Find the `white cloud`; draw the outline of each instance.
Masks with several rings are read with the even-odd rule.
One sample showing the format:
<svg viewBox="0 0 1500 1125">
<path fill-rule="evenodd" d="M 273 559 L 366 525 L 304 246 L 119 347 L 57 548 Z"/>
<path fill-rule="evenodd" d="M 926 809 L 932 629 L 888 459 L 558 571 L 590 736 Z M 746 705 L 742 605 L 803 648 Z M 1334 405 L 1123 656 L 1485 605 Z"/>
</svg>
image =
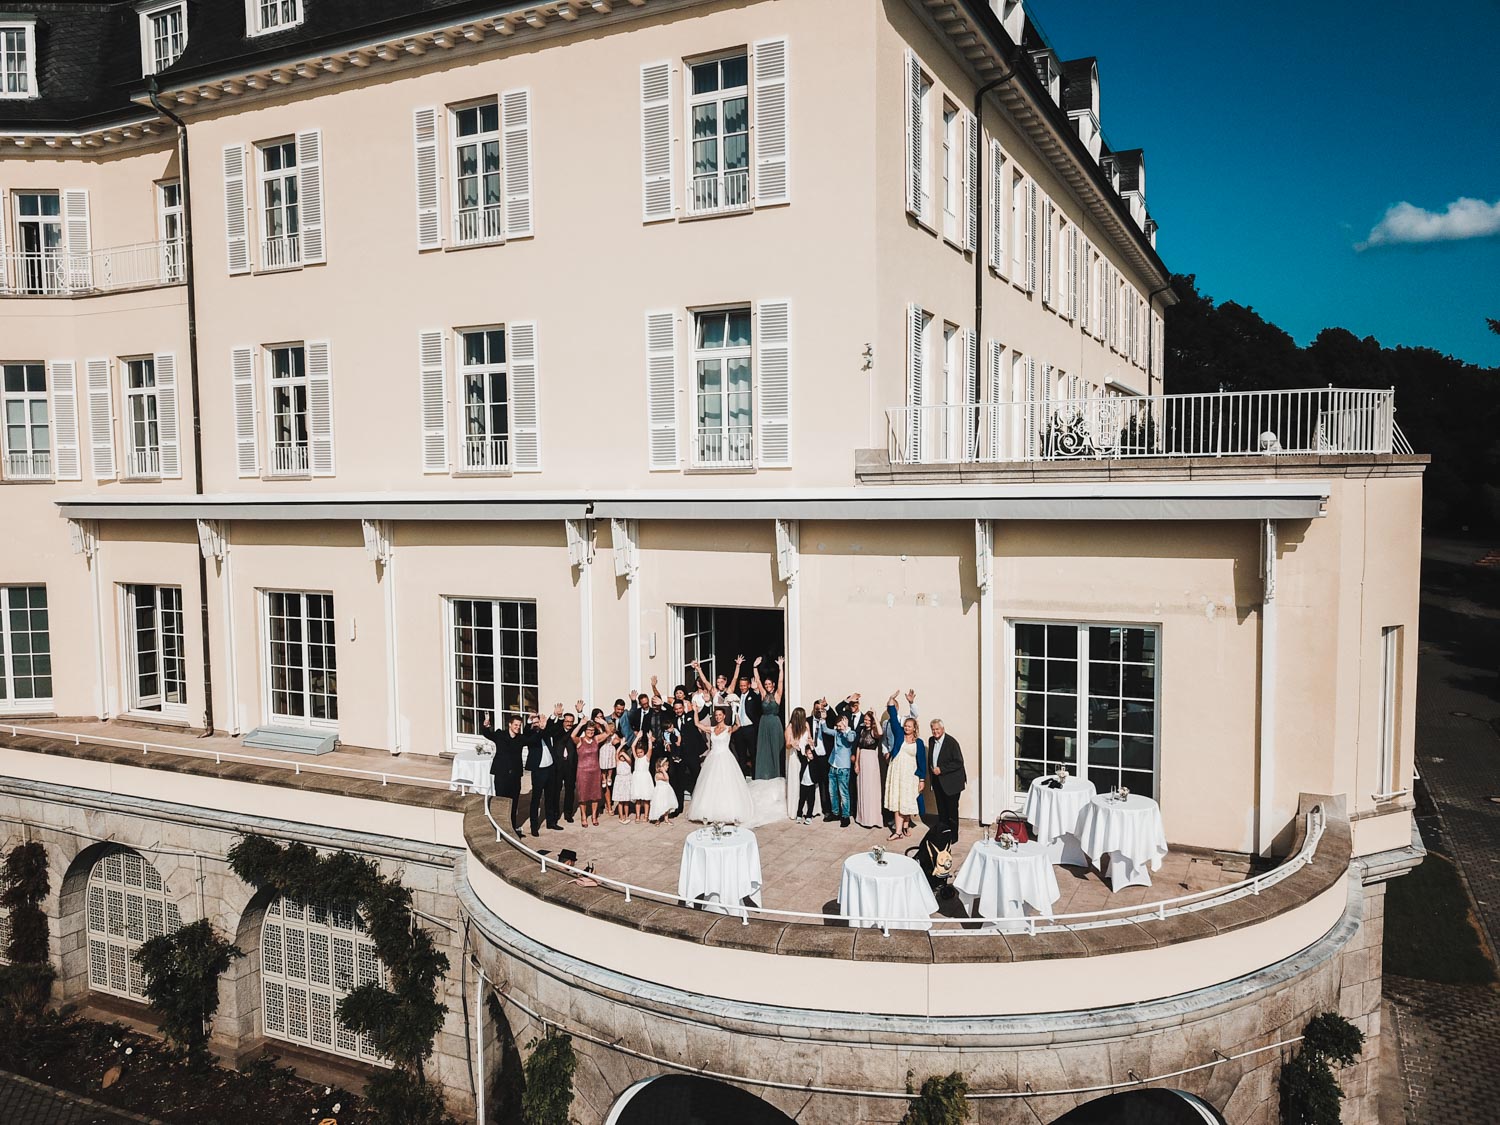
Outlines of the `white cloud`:
<svg viewBox="0 0 1500 1125">
<path fill-rule="evenodd" d="M 1375 226 L 1365 241 L 1355 245 L 1358 251 L 1371 246 L 1425 243 L 1483 238 L 1500 234 L 1500 201 L 1490 203 L 1477 199 L 1462 197 L 1450 203 L 1443 212 L 1431 212 L 1404 201 L 1392 206 Z"/>
</svg>

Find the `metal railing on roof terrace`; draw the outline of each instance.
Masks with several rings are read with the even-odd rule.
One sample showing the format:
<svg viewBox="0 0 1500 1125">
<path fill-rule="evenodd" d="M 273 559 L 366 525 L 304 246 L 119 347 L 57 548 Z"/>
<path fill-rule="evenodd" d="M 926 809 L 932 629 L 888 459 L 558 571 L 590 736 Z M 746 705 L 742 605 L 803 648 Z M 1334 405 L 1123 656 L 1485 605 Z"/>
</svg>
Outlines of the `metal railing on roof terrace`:
<svg viewBox="0 0 1500 1125">
<path fill-rule="evenodd" d="M 1180 395 L 1127 396 L 1106 394 L 1012 402 L 905 407 L 888 411 L 888 450 L 892 464 L 955 464 L 1020 463 L 1066 460 L 1307 454 L 1410 454 L 1411 448 L 1395 421 L 1393 390 L 1325 389 L 1226 392 Z"/>
</svg>

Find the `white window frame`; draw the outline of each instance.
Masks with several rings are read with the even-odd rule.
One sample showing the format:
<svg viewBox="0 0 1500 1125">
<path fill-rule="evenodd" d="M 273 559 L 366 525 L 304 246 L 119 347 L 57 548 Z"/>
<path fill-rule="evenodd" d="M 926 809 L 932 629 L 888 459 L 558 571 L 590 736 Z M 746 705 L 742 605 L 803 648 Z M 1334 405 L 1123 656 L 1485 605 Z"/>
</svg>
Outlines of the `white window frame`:
<svg viewBox="0 0 1500 1125">
<path fill-rule="evenodd" d="M 941 173 L 942 233 L 945 240 L 957 245 L 962 239 L 962 217 L 966 202 L 963 198 L 963 164 L 965 159 L 964 112 L 949 99 L 944 98 L 942 112 L 942 150 Z"/>
<path fill-rule="evenodd" d="M 509 473 L 513 466 L 514 403 L 510 372 L 510 342 L 508 330 L 504 324 L 459 328 L 455 332 L 455 348 L 458 385 L 455 396 L 459 453 L 455 472 L 460 474 Z M 491 358 L 482 364 L 472 365 L 467 362 L 466 338 L 469 334 L 501 332 L 505 358 L 497 363 Z M 486 387 L 484 411 L 485 417 L 484 436 L 476 437 L 469 433 L 468 379 L 476 374 L 484 379 Z M 491 380 L 498 375 L 504 389 L 505 431 L 498 435 L 490 431 L 489 418 L 493 404 L 490 398 Z"/>
<path fill-rule="evenodd" d="M 1152 711 L 1152 797 L 1160 803 L 1162 782 L 1162 674 L 1165 631 L 1160 623 L 1069 619 L 1016 618 L 1007 620 L 1004 635 L 1004 665 L 1008 670 L 1004 688 L 1005 696 L 1003 741 L 1007 784 L 1015 787 L 1017 767 L 1020 757 L 1017 742 L 1018 723 L 1016 630 L 1018 626 L 1071 627 L 1079 631 L 1075 653 L 1075 757 L 1069 769 L 1073 775 L 1087 778 L 1090 768 L 1112 769 L 1120 774 L 1121 767 L 1091 763 L 1088 756 L 1089 722 L 1089 628 L 1112 628 L 1150 630 L 1155 634 Z M 1014 800 L 1025 801 L 1025 790 L 1014 791 Z"/>
<path fill-rule="evenodd" d="M 57 190 L 14 190 L 11 200 L 12 231 L 15 241 L 13 246 L 15 291 L 30 294 L 56 294 L 70 292 L 65 228 L 62 211 L 62 192 Z M 38 199 L 38 215 L 23 215 L 21 201 L 32 197 Z M 42 214 L 41 199 L 53 199 L 57 205 L 53 214 Z M 37 248 L 28 248 L 24 233 L 28 228 L 35 229 Z M 48 228 L 55 230 L 56 240 L 49 245 L 47 235 Z"/>
<path fill-rule="evenodd" d="M 747 211 L 752 207 L 751 184 L 753 103 L 751 70 L 754 59 L 747 45 L 684 60 L 683 67 L 686 117 L 683 134 L 686 145 L 684 168 L 687 178 L 685 194 L 688 215 L 695 216 Z M 700 106 L 714 104 L 717 110 L 717 170 L 710 175 L 699 175 L 694 171 L 695 161 L 694 111 Z M 726 171 L 724 164 L 724 101 L 743 96 L 745 102 L 745 163 L 743 168 Z M 722 78 L 722 62 L 734 58 L 744 58 L 746 83 L 741 87 L 720 87 L 708 93 L 696 94 L 692 91 L 694 67 L 714 65 Z M 713 187 L 713 202 L 700 202 L 700 187 Z"/>
<path fill-rule="evenodd" d="M 504 145 L 501 98 L 498 93 L 448 106 L 449 160 L 454 246 L 485 245 L 504 241 L 504 206 L 505 184 Z M 478 207 L 466 211 L 460 209 L 460 188 L 459 161 L 460 149 L 471 144 L 477 148 L 476 173 L 479 182 Z M 492 130 L 482 129 L 477 133 L 461 137 L 458 128 L 458 115 L 469 110 L 481 110 L 486 106 L 493 106 L 496 124 Z M 483 180 L 489 174 L 494 174 L 499 192 L 493 205 L 486 205 L 483 196 Z M 482 166 L 483 146 L 491 143 L 495 146 L 496 165 L 493 173 L 486 173 Z"/>
<path fill-rule="evenodd" d="M 266 384 L 266 404 L 267 476 L 305 478 L 311 475 L 311 393 L 305 341 L 294 341 L 264 346 L 262 358 Z M 278 435 L 280 414 L 277 408 L 278 392 L 285 392 L 289 405 L 286 414 L 293 426 L 290 440 L 281 440 Z M 288 374 L 279 374 L 277 368 L 277 354 L 285 351 L 289 356 Z M 296 373 L 295 356 L 301 354 L 301 374 Z M 297 406 L 297 390 L 301 390 L 301 407 Z M 297 436 L 297 422 L 300 417 L 301 437 Z"/>
<path fill-rule="evenodd" d="M 303 23 L 304 13 L 302 0 L 247 0 L 246 30 L 249 37 L 284 31 Z"/>
<path fill-rule="evenodd" d="M 31 99 L 39 96 L 36 75 L 36 39 L 34 18 L 7 18 L 0 22 L 0 99 Z M 17 40 L 20 44 L 21 56 L 17 57 L 15 47 Z M 11 89 L 13 85 L 20 88 Z"/>
<path fill-rule="evenodd" d="M 45 583 L 17 583 L 0 587 L 0 713 L 46 713 L 52 711 L 55 670 L 52 663 L 50 601 Z M 34 637 L 41 635 L 46 637 L 46 650 L 47 668 L 45 674 L 37 674 L 34 665 L 27 679 L 34 681 L 45 677 L 49 694 L 18 699 L 15 691 L 17 650 L 13 628 L 13 613 L 44 614 L 41 629 L 36 629 L 34 621 L 27 620 L 28 656 L 36 657 Z M 31 604 L 33 590 L 41 590 L 42 603 L 39 607 Z M 24 605 L 18 605 L 17 591 L 27 591 Z"/>
<path fill-rule="evenodd" d="M 301 236 L 302 222 L 302 201 L 298 147 L 294 135 L 259 141 L 253 146 L 257 189 L 254 211 L 262 237 L 258 272 L 269 272 L 300 267 L 302 263 Z M 281 151 L 283 162 L 289 150 L 293 164 L 269 171 L 266 166 L 267 156 L 272 149 Z M 274 207 L 267 202 L 267 189 L 279 183 L 281 194 L 280 203 Z M 283 233 L 272 236 L 270 219 L 271 212 L 279 212 Z M 293 209 L 295 213 L 295 230 L 291 229 L 288 214 Z M 288 203 L 289 188 L 296 192 L 296 202 Z"/>
<path fill-rule="evenodd" d="M 89 988 L 139 1003 L 146 1004 L 144 972 L 133 956 L 148 939 L 177 931 L 183 923 L 180 911 L 159 871 L 144 856 L 132 850 L 120 850 L 101 856 L 89 871 L 86 887 L 85 912 Z"/>
<path fill-rule="evenodd" d="M 157 479 L 161 478 L 161 423 L 162 407 L 156 377 L 154 355 L 120 358 L 120 380 L 122 403 L 121 416 L 125 439 L 126 457 L 124 476 L 128 479 Z M 146 442 L 138 442 L 137 426 L 146 430 Z M 138 370 L 142 377 L 140 386 L 134 385 Z M 154 444 L 149 439 L 153 429 L 155 433 Z M 138 421 L 136 414 L 137 407 L 142 415 Z"/>
<path fill-rule="evenodd" d="M 510 716 L 538 710 L 540 706 L 540 638 L 538 604 L 534 599 L 463 595 L 444 595 L 443 600 L 444 645 L 449 672 L 445 677 L 445 729 L 447 747 L 455 751 L 489 744 L 479 730 L 485 712 L 490 712 L 494 729 L 503 729 Z M 472 627 L 477 631 L 489 631 L 494 674 L 491 684 L 493 708 L 480 707 L 477 693 L 474 700 L 475 731 L 464 731 L 459 720 L 460 690 L 457 675 L 460 654 L 457 639 L 459 624 L 457 609 L 460 603 L 490 606 L 490 625 Z M 518 675 L 514 683 L 505 678 L 503 664 L 508 660 L 518 661 Z M 519 693 L 520 710 L 503 708 L 508 688 Z M 505 606 L 515 606 L 517 626 L 513 628 L 504 625 Z M 513 655 L 506 654 L 503 644 L 508 635 L 519 645 Z M 526 663 L 529 659 L 536 665 L 535 682 L 526 681 Z M 525 637 L 532 636 L 534 656 L 527 658 Z M 464 682 L 483 683 L 477 679 Z"/>
<path fill-rule="evenodd" d="M 165 0 L 165 2 L 149 3 L 139 6 L 140 35 L 143 75 L 154 75 L 168 68 L 180 57 L 187 44 L 188 30 L 185 0 Z M 169 26 L 164 35 L 159 34 L 158 21 L 168 19 L 175 14 L 177 18 L 177 30 L 175 37 Z M 165 57 L 160 49 L 164 39 L 169 57 Z"/>
<path fill-rule="evenodd" d="M 163 283 L 176 283 L 185 280 L 185 253 L 182 196 L 180 179 L 157 181 L 156 187 L 158 231 L 161 248 L 161 279 Z M 169 196 L 175 192 L 175 203 Z"/>
<path fill-rule="evenodd" d="M 188 717 L 184 603 L 182 587 L 141 583 L 121 583 L 119 589 L 123 671 L 122 682 L 126 687 L 128 710 L 152 718 L 186 721 Z M 157 683 L 155 693 L 144 693 L 141 689 L 141 658 L 148 655 L 153 659 Z M 168 669 L 175 662 L 177 666 L 176 682 L 178 701 L 167 701 Z M 142 648 L 143 632 L 153 638 L 151 653 L 145 653 Z M 150 591 L 149 605 L 139 600 L 143 591 Z M 148 629 L 142 629 L 142 613 L 148 614 Z M 175 656 L 168 642 L 169 636 L 175 636 Z"/>
<path fill-rule="evenodd" d="M 931 229 L 935 228 L 935 209 L 936 205 L 934 181 L 935 169 L 933 103 L 937 96 L 935 80 L 918 62 L 920 90 L 919 98 L 920 110 L 920 131 L 917 139 L 920 164 L 920 198 L 918 202 L 918 220 Z"/>
<path fill-rule="evenodd" d="M 0 364 L 0 446 L 4 455 L 4 480 L 47 480 L 53 477 L 55 465 L 55 426 L 52 414 L 46 364 L 40 361 L 17 361 Z M 20 404 L 22 419 L 21 428 L 25 436 L 25 448 L 15 448 L 12 443 L 12 404 Z M 46 449 L 38 448 L 33 441 L 36 435 L 35 409 L 37 402 L 41 404 L 45 421 Z M 21 390 L 9 390 L 9 369 L 23 368 Z M 32 368 L 41 371 L 42 384 L 39 390 L 30 388 L 26 370 Z"/>
<path fill-rule="evenodd" d="M 1010 204 L 1010 224 L 1009 239 L 1011 259 L 1009 276 L 1012 283 L 1022 289 L 1026 289 L 1026 176 L 1016 167 L 1011 173 L 1009 186 Z"/>
<path fill-rule="evenodd" d="M 1401 658 L 1402 626 L 1386 626 L 1381 628 L 1380 643 L 1381 647 L 1379 707 L 1379 770 L 1377 799 L 1391 799 L 1398 789 L 1397 773 L 1399 738 L 1398 720 L 1400 712 Z"/>
<path fill-rule="evenodd" d="M 690 309 L 689 368 L 691 399 L 690 411 L 692 468 L 748 468 L 754 465 L 756 410 L 756 371 L 754 347 L 757 330 L 754 305 L 747 302 Z M 741 347 L 701 348 L 698 343 L 700 318 L 727 315 L 744 311 L 750 325 L 750 339 Z M 720 361 L 720 388 L 718 393 L 721 403 L 719 425 L 715 430 L 702 429 L 699 424 L 699 404 L 705 393 L 699 389 L 698 367 L 699 361 Z M 744 359 L 750 374 L 750 384 L 746 394 L 749 400 L 749 423 L 742 427 L 731 427 L 730 422 L 728 368 L 729 362 Z M 718 448 L 720 456 L 705 456 L 705 449 Z"/>
<path fill-rule="evenodd" d="M 270 725 L 302 727 L 335 733 L 338 729 L 337 650 L 337 611 L 333 593 L 325 590 L 265 589 L 259 591 L 262 668 L 262 713 Z M 297 645 L 300 655 L 303 686 L 300 692 L 304 713 L 299 715 L 275 711 L 273 682 L 275 665 L 273 660 L 271 619 L 274 600 L 277 596 L 298 599 L 301 638 Z M 327 622 L 328 641 L 325 645 L 333 654 L 332 668 L 322 667 L 324 674 L 331 670 L 334 677 L 333 692 L 313 693 L 311 686 L 313 670 L 309 657 L 311 642 L 308 635 L 309 609 L 308 598 L 328 598 L 331 617 L 317 619 Z M 332 700 L 334 716 L 312 716 L 312 698 L 316 693 Z"/>
</svg>

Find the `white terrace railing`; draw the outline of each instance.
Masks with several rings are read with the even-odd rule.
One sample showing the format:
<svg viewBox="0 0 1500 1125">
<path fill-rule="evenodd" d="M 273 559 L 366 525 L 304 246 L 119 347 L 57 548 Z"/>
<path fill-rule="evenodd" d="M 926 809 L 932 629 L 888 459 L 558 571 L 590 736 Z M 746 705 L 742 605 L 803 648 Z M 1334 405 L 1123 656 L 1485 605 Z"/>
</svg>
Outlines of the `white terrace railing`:
<svg viewBox="0 0 1500 1125">
<path fill-rule="evenodd" d="M 1022 463 L 1059 460 L 1307 454 L 1410 454 L 1411 448 L 1395 421 L 1393 390 L 1317 389 L 1144 396 L 1101 395 L 1036 401 L 898 408 L 888 411 L 888 450 L 892 464 Z"/>
<path fill-rule="evenodd" d="M 497 842 L 507 842 L 540 864 L 543 873 L 550 867 L 577 877 L 587 877 L 602 886 L 622 891 L 627 902 L 634 897 L 676 905 L 703 905 L 720 913 L 738 917 L 748 926 L 751 915 L 768 920 L 818 924 L 854 924 L 879 928 L 886 937 L 892 928 L 930 927 L 933 934 L 956 937 L 996 932 L 1032 935 L 1060 931 L 1070 932 L 1156 920 L 1199 911 L 1263 892 L 1305 867 L 1313 859 L 1326 827 L 1326 815 L 1320 804 L 1307 813 L 1304 841 L 1299 850 L 1276 868 L 1238 882 L 1151 903 L 1095 911 L 1001 919 L 923 916 L 919 918 L 856 916 L 766 908 L 737 903 L 688 904 L 676 893 L 643 887 L 551 859 L 501 827 L 489 810 L 489 798 L 485 798 L 485 815 L 495 830 Z"/>
<path fill-rule="evenodd" d="M 70 296 L 178 284 L 184 281 L 185 268 L 184 245 L 179 239 L 159 241 L 109 248 L 95 249 L 86 254 L 70 254 L 59 248 L 35 252 L 10 250 L 0 255 L 0 296 Z"/>
</svg>

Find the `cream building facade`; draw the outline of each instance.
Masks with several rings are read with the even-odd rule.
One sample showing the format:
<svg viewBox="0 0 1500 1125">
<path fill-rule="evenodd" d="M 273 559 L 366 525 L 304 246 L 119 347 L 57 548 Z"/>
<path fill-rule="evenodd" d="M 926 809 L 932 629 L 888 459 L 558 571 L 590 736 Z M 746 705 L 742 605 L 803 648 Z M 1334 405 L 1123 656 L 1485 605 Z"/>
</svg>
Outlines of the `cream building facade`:
<svg viewBox="0 0 1500 1125">
<path fill-rule="evenodd" d="M 790 702 L 913 686 L 971 752 L 963 821 L 991 820 L 1056 764 L 1157 798 L 1173 845 L 1282 857 L 1306 843 L 1305 794 L 1339 800 L 1348 825 L 1347 868 L 1369 872 L 1365 962 L 1385 876 L 1409 860 L 1421 476 L 1381 391 L 1174 399 L 1162 388 L 1163 310 L 1173 300 L 1146 204 L 1144 156 L 1104 142 L 1097 64 L 1058 58 L 1015 2 L 592 0 L 500 5 L 276 3 L 46 6 L 0 18 L 7 53 L 0 88 L 0 353 L 5 383 L 0 730 L 100 719 L 277 746 L 302 739 L 429 759 L 477 744 L 481 719 L 684 681 L 689 659 L 726 672 L 736 651 L 786 656 Z M 472 888 L 431 907 L 441 917 L 492 910 L 495 959 L 537 942 L 578 956 L 577 929 L 471 856 Z M 929 966 L 911 1001 L 934 1019 L 1033 1016 L 1050 1008 L 997 978 L 994 1005 Z M 1342 884 L 1335 903 L 1298 922 L 1237 973 L 1305 955 L 1348 917 Z M 295 822 L 239 793 L 286 832 L 383 831 L 350 797 Z M 722 951 L 656 984 L 702 999 L 732 973 Z M 370 848 L 462 850 L 471 834 L 454 820 Z M 233 810 L 229 792 L 202 786 L 161 799 L 214 816 Z M 226 1017 L 226 1042 L 273 1036 L 249 1002 Z M 604 1062 L 590 1102 L 604 1108 L 622 1076 Z M 235 882 L 226 876 L 220 917 L 243 929 Z M 472 1053 L 443 1077 L 463 1102 Z M 1379 1038 L 1359 979 L 1351 1011 Z M 42 783 L 18 750 L 7 776 Z M 839 972 L 892 974 L 905 969 L 850 961 Z M 227 836 L 193 844 L 221 860 Z M 12 797 L 66 808 L 57 792 Z"/>
</svg>

